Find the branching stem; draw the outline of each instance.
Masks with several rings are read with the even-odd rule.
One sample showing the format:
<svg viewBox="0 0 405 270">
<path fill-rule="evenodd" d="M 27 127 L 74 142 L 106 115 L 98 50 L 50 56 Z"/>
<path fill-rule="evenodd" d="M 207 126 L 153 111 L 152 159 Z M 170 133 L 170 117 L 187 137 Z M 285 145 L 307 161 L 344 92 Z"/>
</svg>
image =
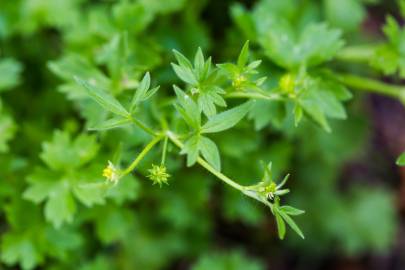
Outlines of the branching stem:
<svg viewBox="0 0 405 270">
<path fill-rule="evenodd" d="M 132 170 L 136 169 L 135 168 L 139 163 L 146 155 L 157 143 L 163 139 L 163 136 L 161 135 L 157 135 L 159 136 L 154 137 L 145 147 L 132 163 L 119 175 L 123 176 L 129 174 Z"/>
</svg>

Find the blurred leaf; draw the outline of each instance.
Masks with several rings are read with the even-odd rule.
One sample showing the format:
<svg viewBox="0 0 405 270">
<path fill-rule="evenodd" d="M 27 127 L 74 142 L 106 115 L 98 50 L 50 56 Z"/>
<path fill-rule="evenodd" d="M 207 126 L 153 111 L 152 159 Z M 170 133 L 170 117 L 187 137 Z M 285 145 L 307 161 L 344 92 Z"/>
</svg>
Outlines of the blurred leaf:
<svg viewBox="0 0 405 270">
<path fill-rule="evenodd" d="M 256 270 L 265 269 L 263 265 L 259 262 L 252 258 L 248 257 L 239 251 L 234 251 L 227 253 L 210 253 L 205 255 L 200 258 L 192 268 L 192 270 L 218 270 L 222 269 L 233 270 Z"/>
</svg>

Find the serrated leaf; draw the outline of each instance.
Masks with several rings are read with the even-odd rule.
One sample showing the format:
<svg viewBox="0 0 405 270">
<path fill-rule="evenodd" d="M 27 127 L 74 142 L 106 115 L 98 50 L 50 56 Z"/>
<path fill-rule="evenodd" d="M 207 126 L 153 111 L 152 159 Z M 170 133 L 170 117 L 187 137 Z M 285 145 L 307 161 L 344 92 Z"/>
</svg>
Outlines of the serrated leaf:
<svg viewBox="0 0 405 270">
<path fill-rule="evenodd" d="M 90 207 L 97 204 L 104 204 L 105 202 L 105 195 L 107 191 L 107 187 L 105 182 L 96 182 L 94 183 L 79 183 L 74 186 L 72 190 L 76 198 L 78 198 L 80 202 L 84 204 L 85 206 Z"/>
<path fill-rule="evenodd" d="M 76 211 L 76 204 L 72 196 L 69 191 L 64 182 L 60 182 L 59 184 L 55 186 L 50 195 L 45 205 L 45 216 L 46 220 L 52 223 L 55 228 L 60 228 L 63 223 L 72 223 L 74 214 Z"/>
<path fill-rule="evenodd" d="M 39 264 L 43 262 L 44 258 L 42 253 L 31 239 L 25 235 L 20 233 L 14 233 L 8 232 L 3 235 L 1 245 L 1 251 L 0 255 L 1 259 L 5 264 L 10 266 L 15 264 L 20 263 L 22 269 L 26 270 L 33 269 Z"/>
<path fill-rule="evenodd" d="M 95 101 L 101 106 L 105 109 L 113 113 L 120 115 L 124 117 L 128 117 L 129 115 L 128 111 L 123 107 L 119 101 L 115 99 L 112 95 L 92 84 L 88 83 L 88 82 L 77 77 L 75 77 L 76 82 L 87 90 L 87 94 Z"/>
<path fill-rule="evenodd" d="M 204 159 L 210 164 L 218 171 L 221 171 L 221 163 L 219 151 L 217 146 L 213 141 L 206 137 L 202 136 L 200 138 L 199 148 Z"/>
<path fill-rule="evenodd" d="M 238 123 L 249 111 L 252 107 L 255 101 L 249 101 L 232 109 L 220 113 L 213 116 L 203 125 L 202 129 L 202 133 L 214 133 L 223 131 L 228 129 L 232 127 Z"/>
</svg>

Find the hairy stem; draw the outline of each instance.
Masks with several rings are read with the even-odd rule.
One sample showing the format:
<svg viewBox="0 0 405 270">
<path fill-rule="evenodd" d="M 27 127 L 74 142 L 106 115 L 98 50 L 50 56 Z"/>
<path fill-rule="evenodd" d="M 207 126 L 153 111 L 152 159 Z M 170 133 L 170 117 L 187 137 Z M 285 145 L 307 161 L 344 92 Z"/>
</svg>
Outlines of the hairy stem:
<svg viewBox="0 0 405 270">
<path fill-rule="evenodd" d="M 346 47 L 342 49 L 337 53 L 336 58 L 338 60 L 347 62 L 360 63 L 366 63 L 370 61 L 379 45 L 377 44 L 373 44 L 371 45 L 359 45 Z"/>
<path fill-rule="evenodd" d="M 157 135 L 159 136 L 154 137 L 145 147 L 132 163 L 119 175 L 123 176 L 129 174 L 132 170 L 136 169 L 135 168 L 139 163 L 145 156 L 159 141 L 163 139 L 163 136 L 161 135 Z"/>
<path fill-rule="evenodd" d="M 168 138 L 169 137 L 165 136 L 164 141 L 163 148 L 162 152 L 161 165 L 164 165 L 165 164 L 166 156 L 168 142 Z"/>
<path fill-rule="evenodd" d="M 350 74 L 339 74 L 339 78 L 342 83 L 350 87 L 360 90 L 377 93 L 389 96 L 396 98 L 400 98 L 405 92 L 405 87 L 403 86 L 388 84 L 381 81 L 368 78 Z"/>
<path fill-rule="evenodd" d="M 280 95 L 276 94 L 270 94 L 268 93 L 264 94 L 257 92 L 233 92 L 226 95 L 226 98 L 250 98 L 254 99 L 271 100 L 282 100 L 282 98 Z"/>
<path fill-rule="evenodd" d="M 135 118 L 134 119 L 131 115 L 129 118 L 131 121 L 132 122 L 137 126 L 147 133 L 152 136 L 156 136 L 157 134 L 156 132 L 144 124 L 140 121 Z"/>
<path fill-rule="evenodd" d="M 197 160 L 197 164 L 198 163 L 207 170 L 224 182 L 238 190 L 243 191 L 245 190 L 244 186 L 241 185 L 230 179 L 230 178 L 218 171 L 203 159 L 199 157 Z M 169 130 L 166 134 L 169 139 L 178 147 L 181 149 L 184 146 L 182 142 L 178 139 L 176 135 L 170 131 Z"/>
</svg>

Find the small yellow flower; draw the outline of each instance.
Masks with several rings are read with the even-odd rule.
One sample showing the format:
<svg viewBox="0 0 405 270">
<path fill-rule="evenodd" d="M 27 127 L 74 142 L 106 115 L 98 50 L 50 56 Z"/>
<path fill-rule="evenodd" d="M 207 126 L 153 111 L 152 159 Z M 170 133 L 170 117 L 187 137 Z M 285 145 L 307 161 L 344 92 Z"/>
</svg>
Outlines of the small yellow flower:
<svg viewBox="0 0 405 270">
<path fill-rule="evenodd" d="M 102 175 L 108 180 L 114 183 L 115 184 L 118 182 L 119 178 L 118 170 L 116 168 L 109 160 L 108 162 L 108 166 L 105 168 L 104 169 Z"/>
<path fill-rule="evenodd" d="M 236 76 L 235 76 L 234 80 L 232 82 L 232 86 L 237 89 L 240 89 L 243 83 L 245 83 L 247 81 L 246 77 L 241 74 L 240 74 Z"/>
<path fill-rule="evenodd" d="M 273 193 L 277 191 L 277 185 L 273 182 L 271 182 L 266 188 L 266 192 L 271 193 Z"/>
<path fill-rule="evenodd" d="M 166 172 L 166 168 L 163 164 L 161 165 L 156 165 L 152 164 L 152 168 L 148 170 L 150 174 L 148 176 L 149 179 L 153 181 L 153 184 L 159 184 L 161 187 L 162 185 L 163 184 L 168 184 L 168 178 L 171 176 Z"/>
</svg>

